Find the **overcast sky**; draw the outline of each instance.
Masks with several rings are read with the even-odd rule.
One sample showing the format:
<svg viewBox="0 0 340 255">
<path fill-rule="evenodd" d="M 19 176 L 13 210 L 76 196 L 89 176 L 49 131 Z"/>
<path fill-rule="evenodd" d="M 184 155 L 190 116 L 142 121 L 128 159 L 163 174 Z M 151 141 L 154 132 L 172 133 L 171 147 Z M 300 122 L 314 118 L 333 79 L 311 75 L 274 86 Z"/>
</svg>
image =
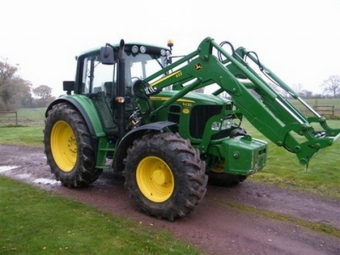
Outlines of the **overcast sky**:
<svg viewBox="0 0 340 255">
<path fill-rule="evenodd" d="M 218 43 L 224 40 L 232 42 L 235 47 L 243 46 L 248 50 L 256 51 L 263 63 L 291 86 L 302 85 L 304 89 L 316 92 L 321 92 L 320 85 L 331 75 L 340 75 L 340 0 L 293 0 L 212 0 L 206 1 L 180 0 L 167 1 L 157 0 L 52 0 L 0 0 L 0 57 L 8 59 L 11 64 L 19 64 L 21 78 L 31 81 L 33 87 L 47 85 L 53 88 L 53 94 L 56 96 L 62 93 L 62 80 L 74 80 L 75 68 L 75 56 L 86 50 L 103 45 L 108 42 L 117 43 L 121 39 L 165 46 L 169 38 L 175 42 L 174 55 L 185 54 L 194 51 L 202 40 L 208 36 L 214 38 Z"/>
</svg>

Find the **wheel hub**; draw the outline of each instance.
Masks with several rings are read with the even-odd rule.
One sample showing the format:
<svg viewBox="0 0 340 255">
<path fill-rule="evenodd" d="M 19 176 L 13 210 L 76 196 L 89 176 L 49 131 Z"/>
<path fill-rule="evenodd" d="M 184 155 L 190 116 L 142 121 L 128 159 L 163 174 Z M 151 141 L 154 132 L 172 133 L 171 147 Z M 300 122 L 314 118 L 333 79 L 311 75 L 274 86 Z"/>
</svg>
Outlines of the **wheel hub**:
<svg viewBox="0 0 340 255">
<path fill-rule="evenodd" d="M 137 183 L 141 191 L 145 197 L 154 202 L 163 202 L 167 200 L 172 194 L 174 190 L 174 178 L 171 170 L 169 166 L 160 158 L 154 156 L 150 156 L 143 159 L 139 164 L 137 168 L 136 177 Z"/>
<path fill-rule="evenodd" d="M 161 170 L 157 170 L 152 173 L 152 179 L 155 183 L 156 184 L 160 185 L 164 185 L 166 181 L 166 178 L 163 171 Z"/>
</svg>

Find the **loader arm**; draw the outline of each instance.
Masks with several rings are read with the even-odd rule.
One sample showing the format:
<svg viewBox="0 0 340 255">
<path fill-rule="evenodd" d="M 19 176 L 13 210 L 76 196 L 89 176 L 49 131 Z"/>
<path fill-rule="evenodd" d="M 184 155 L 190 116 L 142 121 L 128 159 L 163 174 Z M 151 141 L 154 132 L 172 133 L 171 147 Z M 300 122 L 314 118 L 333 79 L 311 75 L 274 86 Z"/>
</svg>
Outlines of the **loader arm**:
<svg viewBox="0 0 340 255">
<path fill-rule="evenodd" d="M 231 55 L 226 51 L 211 38 L 207 38 L 202 41 L 197 50 L 143 80 L 145 85 L 144 92 L 147 96 L 155 94 L 169 86 L 178 92 L 163 103 L 158 109 L 150 109 L 150 103 L 141 104 L 149 114 L 149 118 L 163 108 L 168 106 L 191 91 L 213 84 L 218 84 L 220 88 L 211 94 L 217 95 L 225 90 L 232 98 L 235 106 L 246 118 L 250 123 L 275 144 L 283 147 L 289 151 L 296 154 L 301 164 L 307 164 L 314 154 L 321 149 L 331 145 L 340 137 L 340 129 L 333 129 L 328 126 L 325 118 L 315 111 L 305 102 L 287 85 L 265 66 L 261 64 L 256 54 L 252 52 L 247 52 L 244 48 L 232 49 Z M 295 99 L 300 101 L 314 116 L 307 118 L 282 96 L 273 89 L 246 61 L 248 59 L 258 66 L 264 75 L 268 76 L 270 81 L 289 93 Z M 318 123 L 322 130 L 315 130 L 311 123 Z"/>
</svg>

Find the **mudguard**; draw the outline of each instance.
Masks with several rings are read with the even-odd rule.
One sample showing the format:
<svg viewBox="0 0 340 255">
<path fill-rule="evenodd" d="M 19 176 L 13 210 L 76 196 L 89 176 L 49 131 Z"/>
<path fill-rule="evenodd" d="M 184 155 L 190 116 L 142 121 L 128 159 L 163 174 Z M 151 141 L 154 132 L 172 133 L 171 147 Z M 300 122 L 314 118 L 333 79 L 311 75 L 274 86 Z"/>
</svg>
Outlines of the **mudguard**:
<svg viewBox="0 0 340 255">
<path fill-rule="evenodd" d="M 91 99 L 90 99 L 86 96 L 78 95 L 73 97 L 72 95 L 63 95 L 51 103 L 48 107 L 45 113 L 45 117 L 47 117 L 48 113 L 49 110 L 55 105 L 64 102 L 66 102 L 72 105 L 80 112 L 84 119 L 86 123 L 93 138 L 101 137 L 105 136 L 105 134 L 102 125 L 95 107 Z"/>
<path fill-rule="evenodd" d="M 98 114 L 94 105 L 91 99 L 86 96 L 80 95 L 75 96 L 69 95 L 63 95 L 57 99 L 50 104 L 47 109 L 45 113 L 46 118 L 50 109 L 55 105 L 61 103 L 68 103 L 76 108 L 80 113 L 84 119 L 91 135 L 92 143 L 94 148 L 96 159 L 104 157 L 99 157 L 98 153 L 99 143 L 100 138 L 105 138 L 106 136 Z M 97 165 L 103 164 L 97 162 Z"/>
<path fill-rule="evenodd" d="M 162 132 L 166 128 L 173 125 L 174 125 L 178 124 L 173 122 L 167 121 L 162 121 L 153 123 L 143 125 L 131 130 L 121 139 L 116 149 L 114 160 L 113 167 L 116 172 L 121 172 L 124 168 L 124 164 L 123 159 L 126 157 L 127 153 L 127 149 L 132 145 L 133 141 L 144 135 L 147 132 Z"/>
</svg>

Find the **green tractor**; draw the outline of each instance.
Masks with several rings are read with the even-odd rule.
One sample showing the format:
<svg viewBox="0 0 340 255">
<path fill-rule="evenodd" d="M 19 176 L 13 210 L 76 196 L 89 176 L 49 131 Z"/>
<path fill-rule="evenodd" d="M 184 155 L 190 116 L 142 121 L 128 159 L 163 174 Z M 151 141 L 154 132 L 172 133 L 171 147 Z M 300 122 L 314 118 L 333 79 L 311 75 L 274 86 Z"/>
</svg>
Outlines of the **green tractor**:
<svg viewBox="0 0 340 255">
<path fill-rule="evenodd" d="M 122 40 L 118 45 L 107 44 L 102 47 L 78 56 L 75 81 L 65 81 L 63 85 L 65 93 L 49 105 L 46 112 L 46 125 L 44 131 L 44 144 L 48 163 L 57 180 L 67 187 L 84 187 L 95 181 L 105 168 L 125 176 L 125 185 L 137 206 L 147 214 L 170 220 L 188 215 L 204 197 L 208 179 L 214 185 L 229 186 L 237 184 L 265 167 L 267 158 L 267 143 L 250 136 L 241 126 L 243 116 L 271 141 L 297 155 L 301 164 L 308 164 L 313 155 L 321 149 L 330 145 L 339 138 L 340 129 L 333 129 L 328 126 L 325 119 L 316 112 L 291 89 L 260 62 L 256 54 L 241 47 L 235 50 L 228 41 L 218 45 L 212 38 L 206 38 L 200 44 L 197 50 L 185 56 L 177 57 L 172 55 L 172 42 L 168 44 L 169 48 L 137 43 L 126 43 Z M 249 60 L 275 84 L 289 93 L 291 97 L 299 101 L 312 113 L 313 117 L 305 117 L 270 86 L 264 78 L 245 61 Z M 311 123 L 320 125 L 322 131 L 316 131 Z M 223 48 L 229 44 L 231 54 Z"/>
</svg>

